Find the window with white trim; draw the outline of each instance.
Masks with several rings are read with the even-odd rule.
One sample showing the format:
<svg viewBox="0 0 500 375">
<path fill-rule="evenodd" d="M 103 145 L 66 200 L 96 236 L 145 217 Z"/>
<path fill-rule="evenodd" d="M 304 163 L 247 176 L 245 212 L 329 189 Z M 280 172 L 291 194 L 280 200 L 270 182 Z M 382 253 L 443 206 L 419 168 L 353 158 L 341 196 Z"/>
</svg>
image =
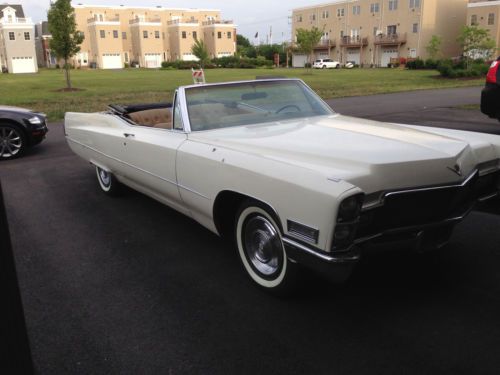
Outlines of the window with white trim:
<svg viewBox="0 0 500 375">
<path fill-rule="evenodd" d="M 26 40 L 30 40 L 31 38 L 30 36 L 30 32 L 24 32 L 24 39 Z"/>
<path fill-rule="evenodd" d="M 380 10 L 380 4 L 378 3 L 374 3 L 370 4 L 370 12 L 373 13 L 378 13 Z"/>
<path fill-rule="evenodd" d="M 101 39 L 105 38 L 105 30 L 100 30 L 100 38 L 103 38 Z"/>
<path fill-rule="evenodd" d="M 421 0 L 410 0 L 409 4 L 409 8 L 420 8 L 421 2 Z"/>
<path fill-rule="evenodd" d="M 361 13 L 361 6 L 359 5 L 355 5 L 352 7 L 352 11 L 353 15 L 360 15 Z"/>
<path fill-rule="evenodd" d="M 495 23 L 495 13 L 489 13 L 488 18 L 488 25 L 494 25 Z"/>
<path fill-rule="evenodd" d="M 337 17 L 343 17 L 345 14 L 345 10 L 344 8 L 340 8 L 338 9 L 337 10 Z"/>
<path fill-rule="evenodd" d="M 389 10 L 392 11 L 393 11 L 398 9 L 398 0 L 389 0 Z"/>
<path fill-rule="evenodd" d="M 15 33 L 13 32 L 9 32 L 9 40 L 13 41 L 14 39 L 15 41 Z"/>
</svg>

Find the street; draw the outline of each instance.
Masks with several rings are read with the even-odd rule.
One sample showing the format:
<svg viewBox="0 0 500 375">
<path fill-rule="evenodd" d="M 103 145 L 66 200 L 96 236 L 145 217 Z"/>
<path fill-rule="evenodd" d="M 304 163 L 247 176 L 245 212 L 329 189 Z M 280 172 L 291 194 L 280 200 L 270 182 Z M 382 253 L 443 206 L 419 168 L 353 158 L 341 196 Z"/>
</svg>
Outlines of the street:
<svg viewBox="0 0 500 375">
<path fill-rule="evenodd" d="M 449 245 L 440 252 L 422 255 L 403 251 L 371 254 L 364 257 L 349 282 L 334 286 L 308 274 L 303 287 L 292 299 L 280 299 L 266 294 L 254 287 L 245 274 L 234 249 L 194 221 L 139 193 L 128 189 L 123 197 L 111 198 L 99 191 L 94 169 L 70 151 L 64 138 L 62 123 L 50 124 L 47 140 L 19 159 L 0 163 L 0 173 L 35 367 L 40 374 L 344 374 L 497 374 L 500 366 L 500 216 L 474 211 L 456 229 Z M 329 104 L 339 113 L 386 121 L 448 127 L 500 134 L 500 124 L 475 111 L 455 107 L 479 102 L 479 88 L 426 91 L 331 100 Z"/>
</svg>

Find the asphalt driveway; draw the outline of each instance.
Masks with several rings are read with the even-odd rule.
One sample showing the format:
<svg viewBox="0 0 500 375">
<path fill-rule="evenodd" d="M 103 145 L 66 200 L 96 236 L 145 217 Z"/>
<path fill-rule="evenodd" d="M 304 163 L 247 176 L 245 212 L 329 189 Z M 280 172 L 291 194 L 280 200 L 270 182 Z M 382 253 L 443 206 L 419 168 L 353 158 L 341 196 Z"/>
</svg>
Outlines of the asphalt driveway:
<svg viewBox="0 0 500 375">
<path fill-rule="evenodd" d="M 350 281 L 342 285 L 331 285 L 309 275 L 299 296 L 288 300 L 276 299 L 253 287 L 242 270 L 234 250 L 192 220 L 136 192 L 128 191 L 122 198 L 112 199 L 100 193 L 92 167 L 71 153 L 66 145 L 61 124 L 51 124 L 48 139 L 21 159 L 0 164 L 0 170 L 35 366 L 40 374 L 436 374 L 497 374 L 500 364 L 500 216 L 475 211 L 458 227 L 448 247 L 438 254 L 418 255 L 403 251 L 368 255 L 362 261 Z M 500 124 L 474 111 L 467 112 L 475 121 L 465 122 L 463 112 L 453 108 L 461 104 L 472 104 L 478 89 L 470 89 L 471 96 L 459 104 L 461 93 L 454 102 L 446 91 L 413 93 L 336 100 L 331 102 L 338 112 L 392 121 L 459 126 L 498 133 Z M 429 94 L 442 98 L 441 103 L 429 99 Z"/>
</svg>

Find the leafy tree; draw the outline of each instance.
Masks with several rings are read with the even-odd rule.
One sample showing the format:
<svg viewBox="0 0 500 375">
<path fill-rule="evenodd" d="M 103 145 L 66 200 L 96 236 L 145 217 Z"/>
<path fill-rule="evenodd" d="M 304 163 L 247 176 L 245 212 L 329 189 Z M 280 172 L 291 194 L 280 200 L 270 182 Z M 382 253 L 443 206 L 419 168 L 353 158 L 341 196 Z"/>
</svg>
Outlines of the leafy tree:
<svg viewBox="0 0 500 375">
<path fill-rule="evenodd" d="M 442 39 L 443 38 L 437 35 L 432 35 L 432 36 L 427 46 L 426 45 L 426 50 L 428 54 L 431 59 L 436 59 L 441 51 Z"/>
<path fill-rule="evenodd" d="M 244 37 L 243 35 L 237 34 L 237 46 L 246 47 L 250 47 L 251 45 L 251 44 L 248 38 Z"/>
<path fill-rule="evenodd" d="M 300 51 L 304 53 L 308 56 L 308 62 L 311 63 L 311 56 L 313 52 L 314 48 L 320 41 L 323 34 L 323 31 L 317 28 L 318 27 L 313 27 L 311 30 L 307 30 L 299 28 L 296 32 L 297 46 Z"/>
<path fill-rule="evenodd" d="M 209 54 L 207 48 L 205 44 L 202 40 L 195 40 L 195 42 L 191 48 L 191 52 L 198 58 L 201 66 L 203 68 L 205 64 L 209 61 Z"/>
<path fill-rule="evenodd" d="M 256 49 L 250 42 L 247 38 L 241 35 L 237 34 L 237 52 L 239 56 L 246 57 L 254 58 L 257 57 L 257 53 Z"/>
<path fill-rule="evenodd" d="M 67 88 L 71 90 L 70 70 L 70 66 L 68 62 L 69 58 L 73 56 L 80 51 L 80 45 L 84 39 L 83 33 L 77 31 L 75 17 L 74 9 L 72 8 L 70 0 L 58 0 L 51 4 L 51 7 L 48 12 L 48 20 L 49 30 L 52 36 L 50 43 L 50 47 L 57 57 L 64 60 L 64 64 Z"/>
<path fill-rule="evenodd" d="M 489 31 L 481 28 L 476 25 L 464 26 L 461 31 L 457 40 L 461 46 L 463 51 L 463 55 L 466 59 L 467 69 L 469 66 L 471 61 L 478 57 L 490 59 L 495 49 L 495 41 L 490 38 Z"/>
</svg>

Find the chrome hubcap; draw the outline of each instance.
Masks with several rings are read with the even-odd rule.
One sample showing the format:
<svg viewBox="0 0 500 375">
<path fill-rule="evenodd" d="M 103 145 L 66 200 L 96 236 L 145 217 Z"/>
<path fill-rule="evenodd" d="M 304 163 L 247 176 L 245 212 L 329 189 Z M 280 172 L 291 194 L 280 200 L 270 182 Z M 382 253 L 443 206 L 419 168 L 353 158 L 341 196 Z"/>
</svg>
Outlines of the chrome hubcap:
<svg viewBox="0 0 500 375">
<path fill-rule="evenodd" d="M 108 186 L 109 186 L 111 182 L 111 178 L 109 173 L 101 169 L 99 169 L 99 176 L 103 185 Z"/>
<path fill-rule="evenodd" d="M 248 220 L 243 231 L 243 245 L 247 257 L 257 271 L 264 275 L 269 276 L 277 272 L 280 268 L 282 256 L 282 244 L 278 233 L 272 224 L 264 216 L 254 216 Z"/>
<path fill-rule="evenodd" d="M 17 130 L 11 128 L 5 127 L 0 127 L 0 157 L 4 158 L 8 158 L 18 154 L 21 149 L 22 145 L 22 140 L 21 136 Z"/>
</svg>

